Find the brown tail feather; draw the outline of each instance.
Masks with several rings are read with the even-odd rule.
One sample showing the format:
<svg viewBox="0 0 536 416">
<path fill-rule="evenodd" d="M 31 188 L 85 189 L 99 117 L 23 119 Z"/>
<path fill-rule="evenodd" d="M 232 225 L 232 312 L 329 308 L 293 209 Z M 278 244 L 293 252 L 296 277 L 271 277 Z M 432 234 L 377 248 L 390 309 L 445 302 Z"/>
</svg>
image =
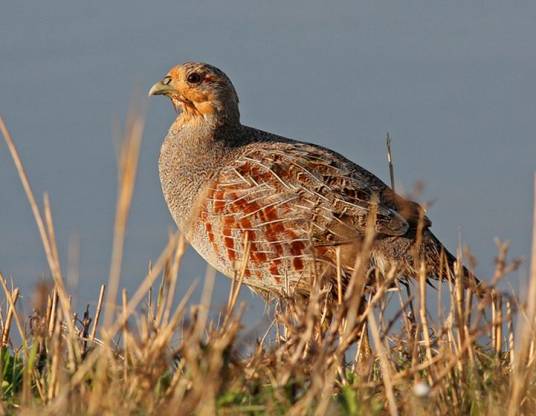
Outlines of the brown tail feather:
<svg viewBox="0 0 536 416">
<path fill-rule="evenodd" d="M 428 230 L 425 233 L 424 241 L 425 255 L 427 266 L 435 275 L 440 280 L 449 278 L 456 279 L 460 273 L 456 270 L 458 261 L 456 257 L 449 252 L 433 233 Z M 489 289 L 479 280 L 475 274 L 462 265 L 462 269 L 461 274 L 464 287 L 474 292 L 479 298 L 483 298 L 489 296 Z"/>
</svg>

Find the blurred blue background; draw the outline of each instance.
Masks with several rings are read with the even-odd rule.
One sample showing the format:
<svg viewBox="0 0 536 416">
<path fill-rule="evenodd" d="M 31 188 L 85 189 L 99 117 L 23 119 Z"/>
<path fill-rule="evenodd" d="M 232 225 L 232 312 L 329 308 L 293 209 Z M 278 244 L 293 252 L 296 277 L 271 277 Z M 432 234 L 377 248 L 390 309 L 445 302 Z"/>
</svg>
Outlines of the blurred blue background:
<svg viewBox="0 0 536 416">
<path fill-rule="evenodd" d="M 281 134 L 331 147 L 388 181 L 384 136 L 388 130 L 392 135 L 398 189 L 409 191 L 418 180 L 426 184 L 422 201 L 435 201 L 429 212 L 435 233 L 453 250 L 461 237 L 479 260 L 478 271 L 486 279 L 494 267 L 495 237 L 512 241 L 511 251 L 514 256 L 528 256 L 530 245 L 533 173 L 536 167 L 536 137 L 533 130 L 536 113 L 536 2 L 527 1 L 405 1 L 341 1 L 329 3 L 314 0 L 257 2 L 246 0 L 206 1 L 177 1 L 81 2 L 51 0 L 46 2 L 3 2 L 0 8 L 0 110 L 13 134 L 37 195 L 50 192 L 64 269 L 70 242 L 80 241 L 79 305 L 95 301 L 99 285 L 108 279 L 116 187 L 116 143 L 112 142 L 114 122 L 123 120 L 133 96 L 140 97 L 175 64 L 189 60 L 201 60 L 221 67 L 232 79 L 240 96 L 243 123 Z M 175 115 L 168 100 L 154 99 L 147 103 L 146 128 L 126 244 L 122 284 L 132 292 L 167 241 L 168 230 L 174 226 L 161 194 L 156 164 L 161 142 Z M 5 145 L 0 143 L 0 271 L 28 293 L 39 279 L 49 276 L 37 229 Z M 191 250 L 182 267 L 180 292 L 205 273 L 205 263 Z M 263 302 L 244 289 L 241 298 L 249 302 L 252 320 L 262 317 Z M 215 292 L 216 305 L 225 302 L 230 281 L 218 277 Z M 526 263 L 510 282 L 515 287 L 522 285 L 528 270 Z"/>
</svg>

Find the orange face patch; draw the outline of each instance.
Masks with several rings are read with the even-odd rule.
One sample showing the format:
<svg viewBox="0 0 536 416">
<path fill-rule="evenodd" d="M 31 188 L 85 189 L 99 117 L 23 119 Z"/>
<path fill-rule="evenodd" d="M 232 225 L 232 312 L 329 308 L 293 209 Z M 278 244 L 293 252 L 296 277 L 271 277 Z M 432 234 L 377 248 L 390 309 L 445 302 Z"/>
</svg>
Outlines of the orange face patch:
<svg viewBox="0 0 536 416">
<path fill-rule="evenodd" d="M 216 114 L 217 105 L 216 104 L 217 96 L 209 89 L 205 89 L 198 87 L 202 84 L 192 84 L 186 81 L 187 74 L 185 69 L 180 65 L 171 69 L 168 73 L 172 80 L 173 86 L 177 93 L 172 97 L 182 104 L 182 107 L 187 114 L 194 115 L 211 115 Z M 207 74 L 203 74 L 202 82 L 214 81 L 214 77 Z"/>
<path fill-rule="evenodd" d="M 171 69 L 168 73 L 168 74 L 172 79 L 176 80 L 180 80 L 184 71 L 180 65 L 179 65 L 172 68 Z"/>
</svg>

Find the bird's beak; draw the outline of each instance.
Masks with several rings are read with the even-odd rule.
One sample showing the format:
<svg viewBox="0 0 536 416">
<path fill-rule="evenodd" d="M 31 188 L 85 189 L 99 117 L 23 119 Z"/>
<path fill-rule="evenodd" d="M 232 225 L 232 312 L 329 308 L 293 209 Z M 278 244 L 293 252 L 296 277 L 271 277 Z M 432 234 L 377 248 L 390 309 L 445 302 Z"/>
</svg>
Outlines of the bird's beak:
<svg viewBox="0 0 536 416">
<path fill-rule="evenodd" d="M 149 91 L 148 96 L 161 95 L 168 95 L 175 90 L 170 86 L 165 84 L 161 81 L 159 81 L 153 85 Z"/>
</svg>

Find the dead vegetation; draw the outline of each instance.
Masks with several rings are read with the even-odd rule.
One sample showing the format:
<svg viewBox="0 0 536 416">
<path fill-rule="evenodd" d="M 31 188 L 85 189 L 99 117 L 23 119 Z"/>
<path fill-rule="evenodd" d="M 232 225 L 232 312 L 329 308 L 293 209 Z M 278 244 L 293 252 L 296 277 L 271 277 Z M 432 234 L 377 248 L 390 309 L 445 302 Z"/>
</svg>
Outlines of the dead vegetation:
<svg viewBox="0 0 536 416">
<path fill-rule="evenodd" d="M 173 234 L 135 293 L 129 296 L 125 290 L 119 291 L 123 243 L 132 196 L 143 125 L 139 117 L 129 117 L 119 160 L 119 188 L 109 282 L 102 286 L 96 310 L 72 311 L 56 246 L 51 205 L 46 195 L 40 209 L 12 139 L 1 119 L 0 126 L 28 199 L 42 240 L 53 284 L 39 286 L 34 296 L 33 315 L 23 317 L 17 307 L 19 289 L 0 274 L 4 298 L 0 310 L 1 346 L 0 369 L 2 399 L 0 414 L 174 414 L 292 414 L 360 414 L 473 414 L 533 414 L 536 410 L 535 374 L 536 260 L 536 236 L 526 299 L 498 290 L 498 283 L 516 268 L 519 262 L 507 260 L 508 244 L 499 243 L 495 274 L 489 278 L 489 297 L 476 298 L 455 279 L 439 284 L 437 290 L 427 290 L 426 271 L 420 266 L 420 279 L 406 287 L 396 279 L 395 272 L 373 278 L 373 286 L 364 285 L 369 278 L 365 263 L 357 259 L 353 277 L 344 292 L 338 288 L 336 301 L 329 304 L 326 289 L 316 282 L 309 302 L 290 296 L 275 303 L 272 326 L 251 351 L 243 352 L 238 341 L 243 307 L 236 302 L 244 275 L 236 276 L 227 305 L 214 320 L 209 313 L 215 273 L 208 271 L 199 304 L 191 304 L 192 287 L 186 294 L 175 293 L 186 242 L 179 236 Z M 361 256 L 366 259 L 367 243 Z M 182 301 L 174 307 L 177 295 Z"/>
</svg>

